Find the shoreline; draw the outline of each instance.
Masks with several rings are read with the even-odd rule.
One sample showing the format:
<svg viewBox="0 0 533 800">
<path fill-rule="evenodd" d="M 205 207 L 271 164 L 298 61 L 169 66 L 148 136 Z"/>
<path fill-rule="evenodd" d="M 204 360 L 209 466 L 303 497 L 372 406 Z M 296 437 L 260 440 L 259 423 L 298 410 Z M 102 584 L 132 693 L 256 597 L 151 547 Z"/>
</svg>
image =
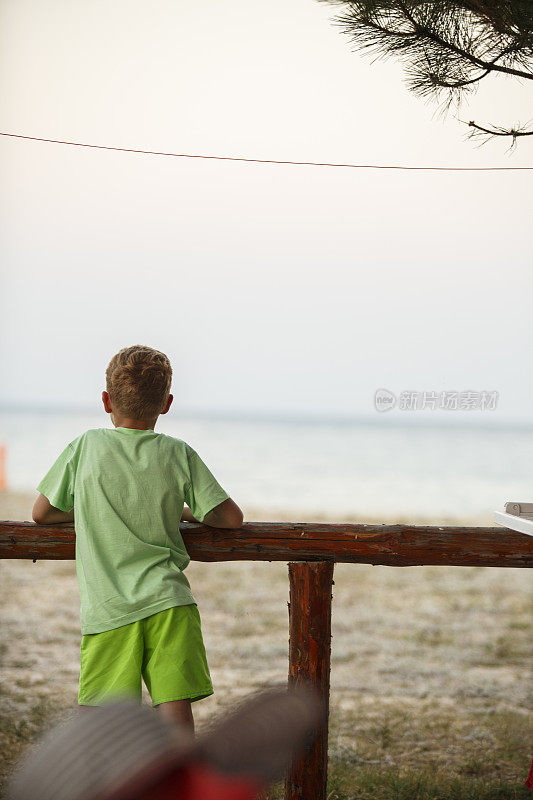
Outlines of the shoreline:
<svg viewBox="0 0 533 800">
<path fill-rule="evenodd" d="M 452 514 L 429 516 L 419 514 L 375 515 L 353 513 L 348 515 L 330 513 L 317 510 L 308 510 L 296 511 L 279 507 L 264 508 L 240 503 L 246 522 L 316 522 L 338 524 L 342 523 L 379 524 L 402 524 L 426 526 L 451 526 L 478 527 L 493 526 L 492 509 L 483 515 L 467 518 Z M 13 489 L 0 489 L 0 521 L 32 521 L 31 514 L 34 501 L 38 495 L 37 491 Z"/>
</svg>

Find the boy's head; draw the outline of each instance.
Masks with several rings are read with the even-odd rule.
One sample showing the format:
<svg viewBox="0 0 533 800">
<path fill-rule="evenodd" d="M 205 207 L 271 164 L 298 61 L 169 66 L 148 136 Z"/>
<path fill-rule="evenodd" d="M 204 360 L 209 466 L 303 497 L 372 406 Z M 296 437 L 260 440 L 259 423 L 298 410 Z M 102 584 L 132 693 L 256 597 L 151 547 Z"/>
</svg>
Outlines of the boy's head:
<svg viewBox="0 0 533 800">
<path fill-rule="evenodd" d="M 170 395 L 172 372 L 170 361 L 164 353 L 147 346 L 135 345 L 123 349 L 113 356 L 106 370 L 106 387 L 115 417 L 143 421 L 153 421 L 162 413 L 166 413 L 166 405 Z"/>
</svg>

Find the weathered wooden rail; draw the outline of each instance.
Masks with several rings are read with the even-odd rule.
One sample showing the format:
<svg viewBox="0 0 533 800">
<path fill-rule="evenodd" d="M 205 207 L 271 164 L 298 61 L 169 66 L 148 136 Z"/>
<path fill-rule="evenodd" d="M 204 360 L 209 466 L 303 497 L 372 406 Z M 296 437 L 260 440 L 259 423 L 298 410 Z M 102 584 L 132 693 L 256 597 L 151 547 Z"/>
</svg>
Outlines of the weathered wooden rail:
<svg viewBox="0 0 533 800">
<path fill-rule="evenodd" d="M 249 523 L 237 530 L 214 529 L 199 524 L 181 523 L 180 530 L 192 561 L 262 560 L 289 562 L 290 599 L 289 604 L 289 686 L 308 681 L 317 688 L 329 709 L 332 586 L 334 563 L 361 563 L 392 566 L 440 565 L 444 566 L 533 567 L 533 537 L 499 527 L 426 527 L 403 525 L 371 525 L 304 523 Z M 75 559 L 75 532 L 72 523 L 41 526 L 26 522 L 0 521 L 0 558 L 17 559 Z M 285 783 L 285 800 L 326 800 L 328 730 L 326 726 L 318 731 L 304 754 L 290 766 Z"/>
<path fill-rule="evenodd" d="M 328 524 L 318 523 L 265 523 L 247 522 L 238 530 L 216 529 L 199 524 L 183 523 L 179 526 L 191 560 L 204 561 L 252 560 L 285 561 L 328 561 L 342 563 L 368 563 L 376 565 L 401 566 L 429 565 L 523 567 L 533 566 L 533 537 L 500 527 L 427 527 L 403 525 Z M 73 559 L 75 555 L 75 534 L 73 524 L 37 525 L 30 522 L 0 521 L 0 558 L 49 559 Z"/>
</svg>

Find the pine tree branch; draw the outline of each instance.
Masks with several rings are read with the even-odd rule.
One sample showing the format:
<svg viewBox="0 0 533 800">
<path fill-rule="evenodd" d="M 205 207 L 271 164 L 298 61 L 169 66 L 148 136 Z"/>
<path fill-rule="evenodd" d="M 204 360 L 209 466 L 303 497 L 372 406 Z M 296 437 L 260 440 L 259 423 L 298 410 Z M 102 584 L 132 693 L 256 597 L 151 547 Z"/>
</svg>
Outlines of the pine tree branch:
<svg viewBox="0 0 533 800">
<path fill-rule="evenodd" d="M 461 81 L 451 82 L 447 82 L 440 78 L 438 82 L 438 87 L 454 89 L 459 88 L 476 83 L 484 78 L 489 74 L 490 70 L 488 69 L 476 77 L 471 79 L 466 79 Z"/>
<path fill-rule="evenodd" d="M 403 2 L 397 2 L 407 19 L 411 22 L 419 36 L 422 35 L 444 48 L 449 50 L 474 65 L 489 72 L 494 71 L 500 72 L 528 79 L 533 81 L 533 73 L 499 65 L 493 62 L 487 62 L 480 58 L 441 37 L 429 28 L 417 22 L 416 20 L 410 13 Z M 498 58 L 503 56 L 502 52 Z"/>
<path fill-rule="evenodd" d="M 529 136 L 533 136 L 533 130 L 527 130 L 525 126 L 520 128 L 512 129 L 508 129 L 498 126 L 494 126 L 490 128 L 483 125 L 478 124 L 473 121 L 467 122 L 463 120 L 458 120 L 463 124 L 467 125 L 471 129 L 468 135 L 468 139 L 481 138 L 485 140 L 480 144 L 484 144 L 494 137 L 498 137 L 511 138 L 511 143 L 508 151 L 513 151 L 517 145 L 517 141 L 518 137 Z"/>
<path fill-rule="evenodd" d="M 467 122 L 460 120 L 462 122 L 482 133 L 492 136 L 511 136 L 515 139 L 521 136 L 526 136 L 533 135 L 533 130 L 517 129 L 492 128 L 492 129 L 481 126 L 472 121 Z"/>
<path fill-rule="evenodd" d="M 381 25 L 374 20 L 367 19 L 364 23 L 367 27 L 380 32 L 392 38 L 396 37 L 400 38 L 416 40 L 418 34 L 414 31 L 394 31 L 387 28 Z"/>
<path fill-rule="evenodd" d="M 458 88 L 478 82 L 487 76 L 491 71 L 491 66 L 488 66 L 487 69 L 475 78 L 467 79 L 461 81 L 449 82 L 440 79 L 438 84 L 440 87 L 453 89 Z M 497 61 L 509 54 L 513 51 L 515 45 L 511 45 L 506 48 L 493 59 L 490 63 L 491 65 L 495 65 Z"/>
<path fill-rule="evenodd" d="M 520 79 L 533 80 L 533 0 L 318 0 L 343 7 L 345 12 L 334 18 L 358 49 L 373 50 L 377 58 L 396 56 L 405 61 L 408 87 L 421 97 L 446 93 L 448 109 L 455 98 L 459 102 L 462 93 L 472 89 L 491 73 L 505 74 Z M 533 124 L 506 128 L 461 121 L 470 128 L 469 137 L 508 137 L 512 139 L 511 149 L 515 148 L 517 138 L 533 135 Z"/>
</svg>

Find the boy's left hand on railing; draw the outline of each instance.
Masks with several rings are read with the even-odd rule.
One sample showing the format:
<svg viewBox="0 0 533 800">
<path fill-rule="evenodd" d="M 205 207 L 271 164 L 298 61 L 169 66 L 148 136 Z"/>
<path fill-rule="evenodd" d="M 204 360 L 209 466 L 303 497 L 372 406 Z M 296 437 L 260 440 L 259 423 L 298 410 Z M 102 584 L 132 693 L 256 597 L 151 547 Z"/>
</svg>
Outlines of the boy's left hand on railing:
<svg viewBox="0 0 533 800">
<path fill-rule="evenodd" d="M 192 514 L 191 510 L 186 506 L 184 506 L 180 521 L 185 522 L 199 522 Z"/>
</svg>

